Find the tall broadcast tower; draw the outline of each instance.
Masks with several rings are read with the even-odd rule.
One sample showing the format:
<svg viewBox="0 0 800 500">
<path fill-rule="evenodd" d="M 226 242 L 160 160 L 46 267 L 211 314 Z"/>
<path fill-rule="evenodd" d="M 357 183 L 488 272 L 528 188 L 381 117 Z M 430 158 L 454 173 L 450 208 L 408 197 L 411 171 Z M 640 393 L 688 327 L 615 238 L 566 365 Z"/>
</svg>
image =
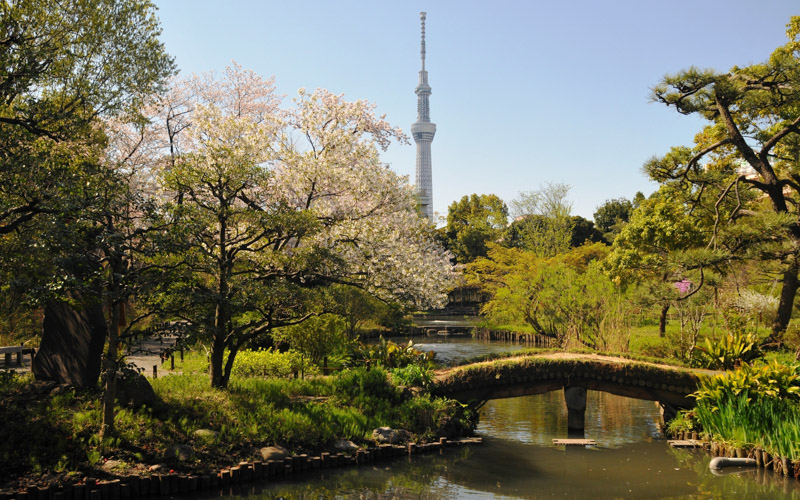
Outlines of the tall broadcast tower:
<svg viewBox="0 0 800 500">
<path fill-rule="evenodd" d="M 422 215 L 429 219 L 433 219 L 432 199 L 431 146 L 436 130 L 436 125 L 430 121 L 429 106 L 429 96 L 431 92 L 431 88 L 428 83 L 428 75 L 425 69 L 425 56 L 426 52 L 425 41 L 425 28 L 426 12 L 420 12 L 421 26 L 421 70 L 419 74 L 419 83 L 415 90 L 418 100 L 417 106 L 418 110 L 418 117 L 416 122 L 411 125 L 412 136 L 417 146 L 416 163 L 416 185 L 418 201 Z"/>
</svg>

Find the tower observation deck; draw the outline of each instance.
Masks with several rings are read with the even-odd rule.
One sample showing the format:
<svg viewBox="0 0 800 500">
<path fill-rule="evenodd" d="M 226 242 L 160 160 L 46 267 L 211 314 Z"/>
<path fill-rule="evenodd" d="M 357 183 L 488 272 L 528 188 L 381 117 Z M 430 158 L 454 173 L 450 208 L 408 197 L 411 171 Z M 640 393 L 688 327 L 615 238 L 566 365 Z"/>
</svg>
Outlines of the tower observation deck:
<svg viewBox="0 0 800 500">
<path fill-rule="evenodd" d="M 432 183 L 431 146 L 436 130 L 436 125 L 430 121 L 429 104 L 429 97 L 431 93 L 431 88 L 428 83 L 428 74 L 425 68 L 426 45 L 425 40 L 425 30 L 426 12 L 420 12 L 421 26 L 421 70 L 419 74 L 419 83 L 415 90 L 417 97 L 417 108 L 418 114 L 417 121 L 411 125 L 412 135 L 417 147 L 416 156 L 416 190 L 421 213 L 429 219 L 433 219 L 432 198 Z"/>
</svg>

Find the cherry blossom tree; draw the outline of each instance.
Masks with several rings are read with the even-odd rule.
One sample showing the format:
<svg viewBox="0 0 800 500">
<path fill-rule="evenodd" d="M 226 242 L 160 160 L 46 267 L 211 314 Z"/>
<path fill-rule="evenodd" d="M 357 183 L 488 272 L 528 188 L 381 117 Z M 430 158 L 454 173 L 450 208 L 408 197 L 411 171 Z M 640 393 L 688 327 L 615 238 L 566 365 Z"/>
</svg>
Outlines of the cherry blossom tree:
<svg viewBox="0 0 800 500">
<path fill-rule="evenodd" d="M 442 305 L 444 298 L 442 292 L 456 279 L 448 255 L 434 239 L 432 227 L 418 216 L 413 190 L 407 181 L 379 162 L 378 149 L 386 149 L 392 140 L 408 142 L 401 131 L 390 126 L 383 116 L 374 116 L 374 106 L 364 101 L 347 102 L 340 96 L 321 90 L 309 93 L 301 89 L 296 100 L 297 107 L 290 120 L 290 132 L 305 139 L 305 143 L 284 140 L 281 160 L 275 167 L 274 183 L 284 196 L 295 208 L 310 211 L 322 227 L 308 242 L 296 242 L 326 249 L 348 265 L 338 279 L 363 287 L 383 299 L 410 302 L 421 308 Z"/>
<path fill-rule="evenodd" d="M 299 323 L 326 310 L 319 300 L 316 291 L 333 283 L 359 287 L 384 300 L 398 300 L 424 307 L 443 303 L 444 292 L 455 277 L 448 254 L 435 243 L 432 227 L 416 213 L 414 194 L 407 181 L 380 163 L 379 149 L 386 149 L 392 141 L 407 141 L 401 131 L 374 114 L 374 106 L 363 101 L 349 102 L 322 89 L 311 93 L 301 89 L 290 110 L 281 109 L 272 82 L 234 65 L 220 81 L 212 76 L 196 77 L 180 85 L 158 114 L 161 148 L 160 178 L 171 207 L 187 271 L 173 286 L 170 299 L 184 302 L 183 314 L 211 344 L 210 374 L 212 387 L 226 387 L 237 352 L 250 341 L 266 335 L 275 328 Z"/>
</svg>

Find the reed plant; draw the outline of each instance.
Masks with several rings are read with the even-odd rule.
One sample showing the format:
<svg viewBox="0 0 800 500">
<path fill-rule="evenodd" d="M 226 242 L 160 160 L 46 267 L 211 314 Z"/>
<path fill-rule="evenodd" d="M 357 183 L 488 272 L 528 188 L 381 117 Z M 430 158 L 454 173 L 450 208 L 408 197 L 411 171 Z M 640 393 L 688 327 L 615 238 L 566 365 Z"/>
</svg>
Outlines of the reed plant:
<svg viewBox="0 0 800 500">
<path fill-rule="evenodd" d="M 760 447 L 772 454 L 794 460 L 800 459 L 800 396 L 798 392 L 799 383 L 796 366 L 788 366 L 771 363 L 757 366 L 745 365 L 741 368 L 726 374 L 704 379 L 699 390 L 693 395 L 698 401 L 694 413 L 701 427 L 714 439 L 736 447 Z"/>
</svg>

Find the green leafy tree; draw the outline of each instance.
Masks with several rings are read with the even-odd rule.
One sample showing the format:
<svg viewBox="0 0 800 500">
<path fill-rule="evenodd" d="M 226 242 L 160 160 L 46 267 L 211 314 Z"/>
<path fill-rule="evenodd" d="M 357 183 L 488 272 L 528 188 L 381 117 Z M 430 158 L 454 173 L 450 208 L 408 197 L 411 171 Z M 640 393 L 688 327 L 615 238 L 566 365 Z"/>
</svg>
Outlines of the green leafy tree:
<svg viewBox="0 0 800 500">
<path fill-rule="evenodd" d="M 626 283 L 646 284 L 655 300 L 661 306 L 659 329 L 661 335 L 665 335 L 667 315 L 673 301 L 682 297 L 673 284 L 690 276 L 690 271 L 697 290 L 702 284 L 702 272 L 704 265 L 719 258 L 719 254 L 704 251 L 705 234 L 691 216 L 689 207 L 685 206 L 669 189 L 663 189 L 660 193 L 643 202 L 634 212 L 630 222 L 624 226 L 614 242 L 613 250 L 604 264 L 613 276 L 618 276 Z"/>
<path fill-rule="evenodd" d="M 593 222 L 580 216 L 570 216 L 571 233 L 570 246 L 573 248 L 589 243 L 596 243 L 604 241 L 602 233 L 596 228 Z"/>
<path fill-rule="evenodd" d="M 38 2 L 0 2 L 0 59 L 3 69 L 0 78 L 0 206 L 0 245 L 4 263 L 25 266 L 0 269 L 28 283 L 28 295 L 40 300 L 74 300 L 106 307 L 106 326 L 110 337 L 104 357 L 104 389 L 101 434 L 113 433 L 114 405 L 120 329 L 126 325 L 122 307 L 153 275 L 145 280 L 146 268 L 135 262 L 134 254 L 152 245 L 142 236 L 142 221 L 154 212 L 141 196 L 129 166 L 108 160 L 105 149 L 111 141 L 112 122 L 137 122 L 140 118 L 136 112 L 143 100 L 160 91 L 175 68 L 172 60 L 164 51 L 154 5 L 148 0 L 45 0 Z"/>
<path fill-rule="evenodd" d="M 189 90 L 187 98 L 174 97 L 160 101 L 162 108 L 152 115 L 159 119 L 176 116 L 176 109 L 185 109 L 183 131 L 172 135 L 169 120 L 160 121 L 163 155 L 169 168 L 162 169 L 163 194 L 173 199 L 174 234 L 183 244 L 172 254 L 186 260 L 186 272 L 163 297 L 181 311 L 181 317 L 192 323 L 196 333 L 211 343 L 210 376 L 213 387 L 227 387 L 236 354 L 249 343 L 263 343 L 275 329 L 295 325 L 326 312 L 323 290 L 333 284 L 359 287 L 381 299 L 428 307 L 440 304 L 455 276 L 449 256 L 433 239 L 433 227 L 416 213 L 413 190 L 405 181 L 379 162 L 378 150 L 405 136 L 373 113 L 373 106 L 363 101 L 348 102 L 325 91 L 299 92 L 292 109 L 280 111 L 271 81 L 234 66 L 221 81 L 195 80 L 176 87 L 176 94 Z"/>
<path fill-rule="evenodd" d="M 597 264 L 608 252 L 608 247 L 600 243 L 582 246 L 569 252 L 546 258 L 539 256 L 533 252 L 517 248 L 505 248 L 495 245 L 491 247 L 488 257 L 479 259 L 467 266 L 466 274 L 471 281 L 480 285 L 491 297 L 482 310 L 490 324 L 500 327 L 513 327 L 524 325 L 533 329 L 536 333 L 556 338 L 562 345 L 571 341 L 594 348 L 607 348 L 608 332 L 612 330 L 611 323 L 617 303 L 615 299 L 615 285 L 601 270 Z"/>
<path fill-rule="evenodd" d="M 528 215 L 517 219 L 510 224 L 504 233 L 502 240 L 503 246 L 515 248 L 525 248 L 532 245 L 532 235 L 539 235 L 542 242 L 537 246 L 543 249 L 546 234 L 554 229 L 554 225 L 543 215 Z M 594 243 L 604 241 L 603 236 L 594 226 L 593 222 L 580 216 L 572 216 L 565 220 L 570 227 L 568 248 L 574 248 L 587 243 Z M 555 240 L 563 245 L 566 239 L 566 235 L 559 232 Z M 552 249 L 550 252 L 545 251 L 544 253 L 559 253 Z"/>
<path fill-rule="evenodd" d="M 273 335 L 276 340 L 287 344 L 295 351 L 301 353 L 301 371 L 304 370 L 307 362 L 314 366 L 322 366 L 327 364 L 328 357 L 343 352 L 348 343 L 347 326 L 343 318 L 336 315 L 327 314 L 320 316 L 314 316 L 299 324 L 274 331 Z"/>
<path fill-rule="evenodd" d="M 99 119 L 135 110 L 141 99 L 162 89 L 165 77 L 174 71 L 174 65 L 158 38 L 160 31 L 153 4 L 148 0 L 43 0 L 35 2 L 6 0 L 0 4 L 0 65 L 3 69 L 0 79 L 0 170 L 0 234 L 9 234 L 41 214 L 62 213 L 77 202 L 70 189 L 98 173 L 85 171 L 87 152 L 103 141 Z"/>
<path fill-rule="evenodd" d="M 681 114 L 696 115 L 707 122 L 696 136 L 693 147 L 675 147 L 667 155 L 650 160 L 644 167 L 652 178 L 664 184 L 679 185 L 691 196 L 692 216 L 708 220 L 710 247 L 729 247 L 733 256 L 746 257 L 749 249 L 752 258 L 771 260 L 781 283 L 780 297 L 772 327 L 771 340 L 777 340 L 789 323 L 798 286 L 800 231 L 797 209 L 800 204 L 800 182 L 797 159 L 800 149 L 800 18 L 792 17 L 787 30 L 788 43 L 776 49 L 765 62 L 742 67 L 735 66 L 726 72 L 690 68 L 664 78 L 652 91 L 653 100 L 673 108 Z M 775 229 L 769 233 L 772 241 L 765 244 L 762 231 L 752 231 L 759 226 Z"/>
<path fill-rule="evenodd" d="M 457 261 L 463 263 L 470 262 L 478 257 L 485 256 L 487 251 L 487 243 L 497 240 L 507 224 L 508 210 L 504 202 L 494 194 L 482 195 L 472 194 L 452 203 L 448 208 L 447 223 L 445 233 L 449 248 L 456 257 Z"/>
<path fill-rule="evenodd" d="M 91 187 L 91 204 L 81 212 L 81 219 L 66 227 L 72 234 L 61 239 L 73 243 L 69 252 L 62 252 L 63 269 L 75 278 L 74 283 L 64 283 L 63 295 L 75 290 L 88 300 L 102 305 L 105 315 L 106 331 L 108 336 L 103 359 L 103 383 L 104 387 L 101 432 L 102 437 L 115 433 L 114 425 L 117 378 L 123 357 L 120 346 L 146 320 L 156 312 L 151 309 L 134 310 L 129 304 L 163 290 L 171 263 L 160 263 L 156 257 L 162 250 L 164 242 L 162 236 L 170 224 L 162 218 L 160 203 L 142 191 L 126 170 L 127 165 L 103 162 L 107 170 L 102 177 L 103 182 Z M 82 258 L 75 255 L 80 249 L 84 249 Z"/>
<path fill-rule="evenodd" d="M 340 316 L 345 323 L 347 336 L 352 339 L 358 338 L 360 328 L 365 322 L 377 319 L 383 303 L 364 290 L 357 287 L 336 284 L 328 288 L 324 294 L 325 309 Z"/>
<path fill-rule="evenodd" d="M 573 228 L 574 222 L 570 215 L 572 205 L 567 198 L 570 188 L 567 184 L 550 183 L 544 185 L 539 191 L 526 191 L 520 192 L 517 198 L 512 201 L 512 213 L 515 218 L 516 225 L 512 225 L 505 238 L 507 245 L 524 248 L 544 257 L 550 257 L 568 251 L 573 239 Z"/>
<path fill-rule="evenodd" d="M 602 232 L 605 239 L 609 244 L 613 243 L 614 238 L 618 235 L 623 225 L 629 221 L 634 208 L 633 202 L 624 198 L 608 199 L 597 208 L 593 216 L 595 224 L 600 232 Z"/>
</svg>

